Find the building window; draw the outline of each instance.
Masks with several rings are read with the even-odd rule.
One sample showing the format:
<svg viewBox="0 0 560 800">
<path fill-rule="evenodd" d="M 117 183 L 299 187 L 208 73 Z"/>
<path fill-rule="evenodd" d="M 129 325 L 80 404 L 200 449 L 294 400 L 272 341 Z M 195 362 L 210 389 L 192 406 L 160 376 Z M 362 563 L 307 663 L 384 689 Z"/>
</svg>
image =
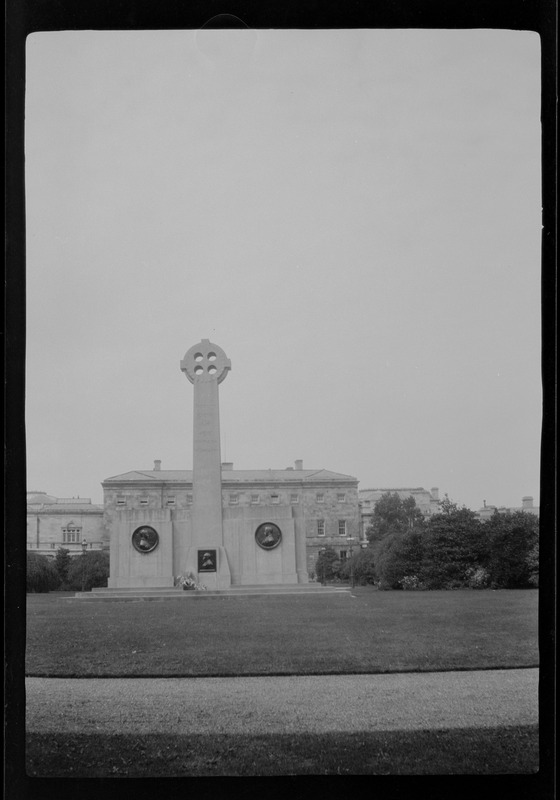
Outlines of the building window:
<svg viewBox="0 0 560 800">
<path fill-rule="evenodd" d="M 272 504 L 279 504 L 279 495 L 275 494 L 274 494 L 272 495 L 271 496 L 271 500 Z"/>
<path fill-rule="evenodd" d="M 297 504 L 299 501 L 299 495 L 297 494 L 291 494 L 290 496 L 290 500 L 291 504 Z"/>
<path fill-rule="evenodd" d="M 117 497 L 117 506 L 126 506 L 126 499 L 124 496 L 121 496 Z"/>
<path fill-rule="evenodd" d="M 147 497 L 144 497 L 140 498 L 140 505 L 143 506 L 147 506 L 148 504 L 148 499 Z"/>
<path fill-rule="evenodd" d="M 319 493 L 316 495 L 316 499 L 318 503 L 323 503 L 324 501 L 324 495 L 323 493 Z"/>
<path fill-rule="evenodd" d="M 232 505 L 237 505 L 239 501 L 239 495 L 237 494 L 230 494 L 229 497 L 229 504 Z"/>
<path fill-rule="evenodd" d="M 56 546 L 54 542 L 52 542 L 50 546 L 51 546 L 51 549 L 55 549 L 55 545 Z"/>
<path fill-rule="evenodd" d="M 324 536 L 325 534 L 325 521 L 324 519 L 321 519 L 317 520 L 317 535 L 320 536 Z"/>
<path fill-rule="evenodd" d="M 347 531 L 346 524 L 346 520 L 339 520 L 338 523 L 338 532 L 339 536 L 346 536 Z"/>
<path fill-rule="evenodd" d="M 259 495 L 257 494 L 251 494 L 251 504 L 259 504 Z"/>
<path fill-rule="evenodd" d="M 63 543 L 79 543 L 81 539 L 81 528 L 77 527 L 69 527 L 62 528 L 63 538 Z"/>
<path fill-rule="evenodd" d="M 189 493 L 186 496 L 186 501 L 188 505 L 192 505 L 193 501 L 193 495 Z"/>
<path fill-rule="evenodd" d="M 344 503 L 345 501 L 345 494 L 343 493 L 337 493 L 337 502 L 340 503 Z"/>
<path fill-rule="evenodd" d="M 175 504 L 175 496 L 168 496 L 167 501 L 167 505 L 170 506 L 174 506 Z"/>
<path fill-rule="evenodd" d="M 347 550 L 341 550 L 339 551 L 340 555 L 340 560 L 343 561 L 347 560 Z"/>
</svg>

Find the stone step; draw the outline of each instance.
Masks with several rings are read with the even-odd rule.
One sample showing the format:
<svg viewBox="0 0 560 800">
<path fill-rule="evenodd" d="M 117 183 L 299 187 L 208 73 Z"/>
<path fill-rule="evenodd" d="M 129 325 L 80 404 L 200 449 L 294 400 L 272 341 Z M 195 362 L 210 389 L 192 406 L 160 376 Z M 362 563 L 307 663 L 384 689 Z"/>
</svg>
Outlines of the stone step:
<svg viewBox="0 0 560 800">
<path fill-rule="evenodd" d="M 207 590 L 199 591 L 193 590 L 185 591 L 177 588 L 121 589 L 101 588 L 95 589 L 90 592 L 77 593 L 72 597 L 61 598 L 64 602 L 77 600 L 82 601 L 101 601 L 105 600 L 118 601 L 177 599 L 201 599 L 215 597 L 258 597 L 276 595 L 300 595 L 351 594 L 350 586 L 327 586 L 303 584 L 301 585 L 269 585 L 233 586 L 225 590 Z"/>
<path fill-rule="evenodd" d="M 221 591 L 240 592 L 254 591 L 265 592 L 269 591 L 274 592 L 323 592 L 327 589 L 340 591 L 350 588 L 344 584 L 332 585 L 312 584 L 260 584 L 232 585 L 226 590 L 219 590 Z M 173 593 L 182 592 L 184 591 L 178 587 L 127 587 L 123 588 L 103 587 L 96 587 L 91 590 L 91 593 L 98 594 L 117 593 L 121 594 L 140 593 L 145 594 L 167 592 Z M 189 590 L 185 593 L 193 593 L 194 590 Z M 206 590 L 206 594 L 210 591 L 218 591 L 216 590 Z"/>
</svg>

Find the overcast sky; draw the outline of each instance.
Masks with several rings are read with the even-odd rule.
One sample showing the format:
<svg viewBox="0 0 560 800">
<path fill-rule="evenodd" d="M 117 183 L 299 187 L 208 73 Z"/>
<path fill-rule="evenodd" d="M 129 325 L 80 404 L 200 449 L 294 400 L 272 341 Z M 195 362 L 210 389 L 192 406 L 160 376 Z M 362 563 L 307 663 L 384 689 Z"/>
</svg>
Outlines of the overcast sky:
<svg viewBox="0 0 560 800">
<path fill-rule="evenodd" d="M 205 337 L 223 347 L 233 367 L 220 389 L 222 457 L 239 469 L 284 468 L 303 458 L 304 468 L 324 468 L 357 476 L 361 488 L 437 486 L 459 504 L 520 506 L 523 495 L 532 495 L 538 505 L 541 413 L 540 344 L 540 249 L 541 219 L 539 38 L 537 33 L 500 30 L 78 31 L 31 34 L 27 43 L 26 174 L 27 212 L 27 435 L 28 489 L 102 502 L 101 480 L 129 470 L 150 469 L 159 458 L 163 469 L 191 469 L 193 388 L 178 367 L 187 349 Z"/>
</svg>

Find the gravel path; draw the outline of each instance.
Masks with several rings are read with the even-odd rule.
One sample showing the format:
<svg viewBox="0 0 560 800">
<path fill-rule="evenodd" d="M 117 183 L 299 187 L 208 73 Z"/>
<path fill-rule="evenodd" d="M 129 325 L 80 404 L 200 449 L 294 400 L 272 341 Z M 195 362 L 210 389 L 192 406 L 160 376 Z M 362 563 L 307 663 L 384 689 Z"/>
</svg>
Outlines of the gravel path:
<svg viewBox="0 0 560 800">
<path fill-rule="evenodd" d="M 311 733 L 461 728 L 535 724 L 538 720 L 538 669 L 370 675 L 216 678 L 118 679 L 60 679 L 26 678 L 27 731 L 40 733 L 63 732 L 198 734 L 203 733 Z"/>
</svg>

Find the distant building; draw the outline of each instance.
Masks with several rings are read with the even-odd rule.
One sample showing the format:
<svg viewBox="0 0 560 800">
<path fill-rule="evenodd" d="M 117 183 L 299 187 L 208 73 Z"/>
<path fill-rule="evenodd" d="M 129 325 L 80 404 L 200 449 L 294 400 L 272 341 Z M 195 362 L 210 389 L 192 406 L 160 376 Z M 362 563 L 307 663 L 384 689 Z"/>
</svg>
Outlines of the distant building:
<svg viewBox="0 0 560 800">
<path fill-rule="evenodd" d="M 371 525 L 375 504 L 386 493 L 396 493 L 401 499 L 414 498 L 417 506 L 425 518 L 439 512 L 439 489 L 435 486 L 429 491 L 420 487 L 418 488 L 385 488 L 363 489 L 358 491 L 361 510 L 362 525 L 364 532 Z"/>
<path fill-rule="evenodd" d="M 68 550 L 72 556 L 82 553 L 82 540 L 86 541 L 88 550 L 100 550 L 109 547 L 109 538 L 104 522 L 104 506 L 92 504 L 90 498 L 58 498 L 41 491 L 27 492 L 27 525 L 26 544 L 27 550 L 54 558 L 58 548 L 62 547 Z"/>
<path fill-rule="evenodd" d="M 524 496 L 522 499 L 522 507 L 497 507 L 493 505 L 488 505 L 484 499 L 483 503 L 483 507 L 476 512 L 478 518 L 483 521 L 487 520 L 492 517 L 495 512 L 502 514 L 522 511 L 539 517 L 539 507 L 534 506 L 534 498 L 531 496 Z"/>
<path fill-rule="evenodd" d="M 299 459 L 292 468 L 261 470 L 234 470 L 232 462 L 223 462 L 221 478 L 224 538 L 231 570 L 232 584 L 239 585 L 244 579 L 239 537 L 245 532 L 246 519 L 250 522 L 251 538 L 258 525 L 277 519 L 291 519 L 297 540 L 302 542 L 304 548 L 302 569 L 307 573 L 314 572 L 320 547 L 332 546 L 343 560 L 348 556 L 349 546 L 357 546 L 361 530 L 358 497 L 358 480 L 354 477 L 322 469 L 303 469 L 303 462 Z M 103 480 L 105 524 L 111 532 L 122 517 L 136 518 L 140 513 L 144 522 L 149 522 L 151 513 L 157 516 L 164 510 L 170 511 L 170 524 L 178 530 L 188 529 L 193 501 L 193 473 L 189 470 L 162 470 L 159 459 L 151 470 L 135 470 Z M 176 574 L 180 571 L 181 556 L 178 546 L 174 557 Z"/>
</svg>

